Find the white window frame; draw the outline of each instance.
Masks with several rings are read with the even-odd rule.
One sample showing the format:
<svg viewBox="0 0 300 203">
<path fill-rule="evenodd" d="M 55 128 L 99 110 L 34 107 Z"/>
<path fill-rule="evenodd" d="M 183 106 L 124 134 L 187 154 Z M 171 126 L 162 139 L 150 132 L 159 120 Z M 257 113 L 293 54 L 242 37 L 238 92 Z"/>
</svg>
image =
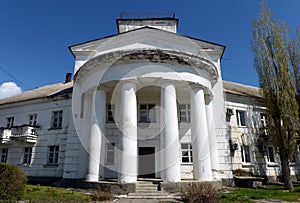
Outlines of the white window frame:
<svg viewBox="0 0 300 203">
<path fill-rule="evenodd" d="M 276 161 L 276 157 L 275 150 L 274 146 L 269 145 L 265 145 L 264 147 L 265 153 L 266 151 L 267 163 L 277 163 Z"/>
<path fill-rule="evenodd" d="M 191 121 L 191 117 L 190 104 L 179 104 L 178 107 L 179 111 L 177 112 L 179 112 L 179 116 L 178 116 L 180 124 L 181 123 L 190 123 Z"/>
<path fill-rule="evenodd" d="M 241 151 L 242 163 L 246 164 L 250 164 L 252 160 L 251 155 L 251 151 L 250 146 L 245 145 L 241 145 Z M 249 160 L 246 159 L 249 158 Z M 248 158 L 247 156 L 248 153 Z M 246 152 L 247 150 L 247 154 Z"/>
<path fill-rule="evenodd" d="M 247 118 L 246 111 L 242 110 L 236 110 L 236 114 L 237 122 L 238 127 L 247 127 Z M 244 114 L 243 118 L 244 117 L 242 120 L 242 114 L 243 116 Z"/>
<path fill-rule="evenodd" d="M 116 144 L 114 143 L 106 143 L 105 150 L 105 161 L 107 165 L 114 165 L 115 163 L 115 148 Z M 113 160 L 109 160 L 109 157 L 113 158 L 111 159 Z M 108 155 L 111 154 L 112 154 L 112 156 Z"/>
<path fill-rule="evenodd" d="M 184 164 L 192 164 L 193 162 L 192 144 L 190 143 L 181 143 L 181 163 Z M 187 161 L 183 161 L 184 158 L 186 158 L 189 160 Z M 187 145 L 187 148 L 183 148 L 183 145 Z"/>
<path fill-rule="evenodd" d="M 114 118 L 115 114 L 115 105 L 113 104 L 107 104 L 106 107 L 106 122 L 109 123 L 113 123 L 115 122 Z"/>
<path fill-rule="evenodd" d="M 51 128 L 56 129 L 62 128 L 63 120 L 63 110 L 60 110 L 56 111 L 52 111 L 51 122 Z"/>
<path fill-rule="evenodd" d="M 28 147 L 24 148 L 24 149 L 23 164 L 25 165 L 29 165 L 31 164 L 32 154 L 32 147 Z"/>
<path fill-rule="evenodd" d="M 262 128 L 266 128 L 267 126 L 267 122 L 266 113 L 262 112 L 261 114 L 260 112 L 260 116 L 261 126 Z"/>
<path fill-rule="evenodd" d="M 0 151 L 1 155 L 0 159 L 1 157 L 0 162 L 5 163 L 7 162 L 8 152 L 8 148 L 1 148 Z"/>
<path fill-rule="evenodd" d="M 156 123 L 156 104 L 154 103 L 149 103 L 145 104 L 139 104 L 139 123 Z M 142 114 L 143 112 L 146 116 L 145 115 L 145 120 L 143 119 L 142 118 Z M 146 108 L 141 108 L 142 106 L 146 106 Z M 151 118 L 151 116 L 153 112 L 153 116 Z"/>
<path fill-rule="evenodd" d="M 37 126 L 37 114 L 29 114 L 28 117 L 28 124 L 32 126 Z"/>
<path fill-rule="evenodd" d="M 53 146 L 48 146 L 48 151 L 47 164 L 50 165 L 57 165 L 59 162 L 59 145 L 51 145 Z"/>
<path fill-rule="evenodd" d="M 12 128 L 14 125 L 14 118 L 12 115 L 11 117 L 7 117 L 6 120 L 7 122 L 6 127 L 8 128 Z"/>
</svg>

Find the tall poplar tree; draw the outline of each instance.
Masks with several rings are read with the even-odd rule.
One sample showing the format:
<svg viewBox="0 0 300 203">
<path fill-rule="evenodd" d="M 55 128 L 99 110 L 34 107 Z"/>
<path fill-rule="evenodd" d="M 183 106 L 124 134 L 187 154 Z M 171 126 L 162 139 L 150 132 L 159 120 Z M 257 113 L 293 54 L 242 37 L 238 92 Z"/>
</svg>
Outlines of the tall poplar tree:
<svg viewBox="0 0 300 203">
<path fill-rule="evenodd" d="M 285 23 L 273 20 L 270 11 L 265 3 L 262 2 L 259 15 L 253 22 L 253 33 L 252 48 L 255 56 L 254 63 L 258 74 L 260 86 L 263 92 L 263 98 L 266 109 L 266 112 L 268 124 L 268 131 L 271 137 L 273 144 L 278 148 L 280 157 L 282 175 L 285 189 L 292 190 L 293 188 L 290 172 L 289 164 L 295 152 L 296 140 L 297 132 L 299 128 L 298 105 L 296 98 L 297 87 L 300 83 L 294 79 L 299 80 L 299 52 L 297 52 L 299 48 L 296 42 L 291 39 L 288 27 Z"/>
</svg>

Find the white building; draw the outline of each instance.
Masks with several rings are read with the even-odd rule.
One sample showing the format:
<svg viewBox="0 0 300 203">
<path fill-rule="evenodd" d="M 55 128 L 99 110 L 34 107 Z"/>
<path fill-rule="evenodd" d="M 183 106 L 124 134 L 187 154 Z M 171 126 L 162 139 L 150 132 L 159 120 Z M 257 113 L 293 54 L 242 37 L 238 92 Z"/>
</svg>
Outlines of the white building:
<svg viewBox="0 0 300 203">
<path fill-rule="evenodd" d="M 178 182 L 183 180 L 220 181 L 232 180 L 234 171 L 240 170 L 257 176 L 277 178 L 280 174 L 280 165 L 276 150 L 272 145 L 265 129 L 264 110 L 258 88 L 222 81 L 220 62 L 225 48 L 221 45 L 178 34 L 176 32 L 178 20 L 174 18 L 163 18 L 159 19 L 117 19 L 118 34 L 72 46 L 70 50 L 75 58 L 74 81 L 67 75 L 65 83 L 55 84 L 43 87 L 0 100 L 0 149 L 1 161 L 20 166 L 33 181 L 53 181 L 57 180 L 70 181 L 86 180 L 92 182 L 107 179 L 114 179 L 121 183 L 135 183 L 139 177 L 158 178 L 165 182 Z M 298 153 L 291 168 L 294 176 L 300 174 L 298 165 L 300 162 Z"/>
</svg>

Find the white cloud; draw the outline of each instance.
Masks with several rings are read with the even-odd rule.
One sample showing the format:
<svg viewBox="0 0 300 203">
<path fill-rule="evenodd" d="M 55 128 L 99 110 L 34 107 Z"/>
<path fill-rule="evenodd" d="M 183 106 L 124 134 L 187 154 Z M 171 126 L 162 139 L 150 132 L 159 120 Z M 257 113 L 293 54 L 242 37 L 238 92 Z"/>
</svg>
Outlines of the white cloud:
<svg viewBox="0 0 300 203">
<path fill-rule="evenodd" d="M 18 94 L 22 92 L 22 89 L 19 87 L 18 87 L 16 83 L 12 82 L 3 82 L 5 83 L 1 84 L 0 89 L 0 99 L 7 97 L 8 97 Z"/>
</svg>

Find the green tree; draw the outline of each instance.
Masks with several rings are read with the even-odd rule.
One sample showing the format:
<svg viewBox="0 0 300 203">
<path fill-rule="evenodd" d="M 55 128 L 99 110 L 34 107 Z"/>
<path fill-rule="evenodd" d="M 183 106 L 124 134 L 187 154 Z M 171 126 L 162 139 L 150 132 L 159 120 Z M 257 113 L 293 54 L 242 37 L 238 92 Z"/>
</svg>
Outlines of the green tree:
<svg viewBox="0 0 300 203">
<path fill-rule="evenodd" d="M 297 54 L 298 45 L 291 39 L 288 27 L 285 23 L 272 19 L 271 13 L 266 4 L 262 2 L 259 15 L 253 22 L 253 33 L 252 48 L 255 56 L 254 63 L 258 74 L 260 86 L 263 92 L 263 98 L 267 114 L 268 128 L 273 144 L 278 147 L 280 156 L 283 180 L 285 189 L 292 190 L 293 188 L 290 172 L 289 163 L 295 153 L 296 137 L 299 128 L 298 105 L 296 98 L 297 88 L 296 86 L 297 82 L 295 78 L 299 79 L 299 51 Z"/>
</svg>

